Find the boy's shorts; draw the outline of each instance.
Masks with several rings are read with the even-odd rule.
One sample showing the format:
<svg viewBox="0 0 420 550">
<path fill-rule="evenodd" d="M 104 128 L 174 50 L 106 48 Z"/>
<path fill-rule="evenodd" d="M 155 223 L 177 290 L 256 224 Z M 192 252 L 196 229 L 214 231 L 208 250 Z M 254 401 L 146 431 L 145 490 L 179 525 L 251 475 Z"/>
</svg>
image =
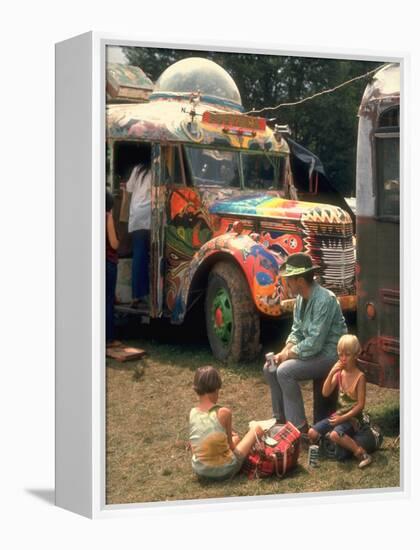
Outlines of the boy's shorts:
<svg viewBox="0 0 420 550">
<path fill-rule="evenodd" d="M 315 430 L 322 436 L 324 436 L 328 433 L 334 431 L 340 435 L 340 436 L 347 435 L 351 437 L 355 434 L 354 426 L 353 426 L 352 422 L 348 421 L 339 424 L 335 426 L 332 426 L 329 420 L 329 418 L 325 418 L 311 427 Z"/>
<path fill-rule="evenodd" d="M 232 478 L 241 470 L 243 463 L 246 457 L 235 448 L 233 451 L 233 458 L 231 463 L 221 466 L 209 467 L 204 465 L 198 461 L 192 461 L 193 469 L 199 478 L 210 479 L 220 481 L 224 481 Z"/>
<path fill-rule="evenodd" d="M 348 435 L 355 441 L 357 445 L 363 448 L 366 452 L 371 453 L 380 447 L 383 439 L 382 435 L 379 436 L 379 442 L 375 437 L 374 433 L 369 425 L 362 426 L 356 431 L 351 422 L 346 422 L 334 427 L 330 425 L 328 418 L 326 418 L 315 424 L 313 427 L 322 437 L 334 430 L 341 435 Z M 332 445 L 335 450 L 335 458 L 338 460 L 343 461 L 353 456 L 351 451 L 334 444 L 329 441 L 327 445 Z"/>
</svg>

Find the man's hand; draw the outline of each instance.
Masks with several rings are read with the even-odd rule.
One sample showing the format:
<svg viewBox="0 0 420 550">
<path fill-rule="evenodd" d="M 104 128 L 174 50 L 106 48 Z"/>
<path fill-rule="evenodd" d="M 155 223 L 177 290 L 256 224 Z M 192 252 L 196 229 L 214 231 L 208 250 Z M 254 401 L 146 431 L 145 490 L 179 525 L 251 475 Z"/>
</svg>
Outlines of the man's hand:
<svg viewBox="0 0 420 550">
<path fill-rule="evenodd" d="M 280 352 L 279 353 L 274 355 L 274 361 L 277 363 L 275 364 L 280 364 L 282 361 L 282 354 L 283 352 L 282 351 Z"/>
<path fill-rule="evenodd" d="M 288 351 L 285 347 L 283 350 L 274 356 L 275 362 L 280 365 L 280 364 L 288 359 Z"/>
</svg>

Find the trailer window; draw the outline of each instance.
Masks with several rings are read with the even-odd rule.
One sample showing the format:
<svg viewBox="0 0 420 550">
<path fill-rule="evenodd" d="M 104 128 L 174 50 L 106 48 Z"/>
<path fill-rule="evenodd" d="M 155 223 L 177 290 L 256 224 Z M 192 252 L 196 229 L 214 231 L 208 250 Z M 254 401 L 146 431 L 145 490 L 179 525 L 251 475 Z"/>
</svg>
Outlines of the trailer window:
<svg viewBox="0 0 420 550">
<path fill-rule="evenodd" d="M 399 167 L 399 137 L 377 137 L 377 164 L 378 216 L 399 216 L 399 192 L 400 188 Z"/>
<path fill-rule="evenodd" d="M 383 129 L 392 129 L 399 128 L 399 106 L 395 107 L 392 107 L 384 111 L 380 116 L 379 121 L 378 128 Z"/>
</svg>

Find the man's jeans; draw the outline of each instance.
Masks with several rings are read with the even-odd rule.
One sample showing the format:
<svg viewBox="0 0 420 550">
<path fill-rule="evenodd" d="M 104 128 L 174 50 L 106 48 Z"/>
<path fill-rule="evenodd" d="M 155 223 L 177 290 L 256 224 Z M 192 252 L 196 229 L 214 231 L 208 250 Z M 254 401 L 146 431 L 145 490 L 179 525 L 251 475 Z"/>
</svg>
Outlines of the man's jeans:
<svg viewBox="0 0 420 550">
<path fill-rule="evenodd" d="M 264 366 L 264 375 L 270 387 L 272 403 L 273 415 L 279 422 L 284 423 L 290 420 L 295 426 L 300 427 L 306 422 L 306 418 L 302 396 L 299 381 L 319 379 L 324 379 L 337 360 L 337 357 L 327 357 L 320 354 L 305 360 L 297 359 L 290 359 L 285 361 L 273 372 L 269 372 L 268 367 Z"/>
</svg>

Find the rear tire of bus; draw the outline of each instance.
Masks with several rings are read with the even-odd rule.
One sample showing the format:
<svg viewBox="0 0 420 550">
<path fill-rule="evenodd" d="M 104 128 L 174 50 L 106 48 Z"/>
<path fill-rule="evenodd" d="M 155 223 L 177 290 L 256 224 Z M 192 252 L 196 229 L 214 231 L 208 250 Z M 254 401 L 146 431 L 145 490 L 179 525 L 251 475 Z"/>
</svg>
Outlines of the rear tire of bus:
<svg viewBox="0 0 420 550">
<path fill-rule="evenodd" d="M 260 318 L 251 297 L 248 285 L 244 276 L 238 266 L 228 262 L 219 262 L 212 270 L 209 277 L 206 295 L 205 307 L 207 334 L 213 354 L 218 360 L 236 362 L 253 360 L 260 351 Z"/>
</svg>

